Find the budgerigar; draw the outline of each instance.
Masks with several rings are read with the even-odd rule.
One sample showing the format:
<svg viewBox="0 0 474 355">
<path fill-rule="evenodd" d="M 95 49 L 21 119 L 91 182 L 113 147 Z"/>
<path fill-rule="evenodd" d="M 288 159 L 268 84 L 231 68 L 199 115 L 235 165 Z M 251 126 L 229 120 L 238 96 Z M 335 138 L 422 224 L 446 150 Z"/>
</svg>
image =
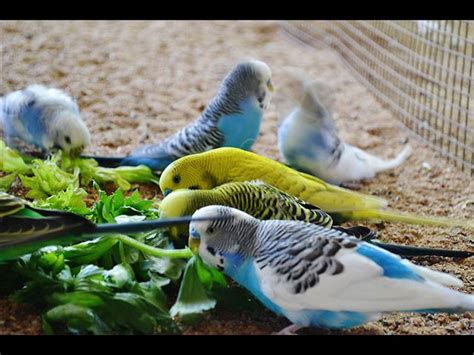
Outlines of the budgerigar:
<svg viewBox="0 0 474 355">
<path fill-rule="evenodd" d="M 327 183 L 320 179 L 308 174 L 300 172 L 274 160 L 241 149 L 224 147 L 206 152 L 187 156 L 175 161 L 164 170 L 160 178 L 160 187 L 165 195 L 175 190 L 186 188 L 191 189 L 209 189 L 230 182 L 239 182 L 255 180 L 260 180 L 302 200 L 319 207 L 330 215 L 339 223 L 348 220 L 365 220 L 402 222 L 416 224 L 446 226 L 457 226 L 469 228 L 474 228 L 474 222 L 468 221 L 411 215 L 383 209 L 388 203 L 383 199 L 353 191 Z"/>
<path fill-rule="evenodd" d="M 13 92 L 0 99 L 0 122 L 3 122 L 6 139 L 8 145 L 18 149 L 22 148 L 23 143 L 40 149 L 43 154 L 54 149 L 61 149 L 67 154 L 77 155 L 89 144 L 91 139 L 89 131 L 81 117 L 78 105 L 73 99 L 61 90 L 40 85 L 30 85 L 24 89 Z"/>
<path fill-rule="evenodd" d="M 191 216 L 185 217 L 115 224 L 95 224 L 87 219 L 73 213 L 62 211 L 50 210 L 34 208 L 20 198 L 0 192 L 0 263 L 17 258 L 22 255 L 33 252 L 41 247 L 53 244 L 65 245 L 79 242 L 83 240 L 91 239 L 98 235 L 113 233 L 132 233 L 143 232 L 190 222 Z"/>
<path fill-rule="evenodd" d="M 318 96 L 315 85 L 305 81 L 303 98 L 289 115 L 285 118 L 278 131 L 278 141 L 280 153 L 289 165 L 296 169 L 316 176 L 330 183 L 337 184 L 364 179 L 373 178 L 377 173 L 397 167 L 404 162 L 411 152 L 409 145 L 399 153 L 393 160 L 383 160 L 345 142 L 338 137 L 331 113 Z"/>
<path fill-rule="evenodd" d="M 209 190 L 196 190 L 182 189 L 169 194 L 159 204 L 160 218 L 172 218 L 191 215 L 200 208 L 210 205 L 221 205 L 236 208 L 260 220 L 298 220 L 330 228 L 333 222 L 331 217 L 321 209 L 297 198 L 261 181 L 251 181 L 247 182 L 233 182 L 224 184 Z M 468 257 L 474 255 L 473 253 L 466 251 L 416 247 L 385 243 L 373 240 L 377 235 L 368 228 L 360 226 L 345 228 L 339 226 L 334 228 L 372 243 L 397 254 L 408 256 L 433 255 L 453 257 Z M 189 228 L 185 225 L 169 227 L 169 233 L 173 240 L 179 243 L 187 241 Z"/>
<path fill-rule="evenodd" d="M 260 221 L 241 211 L 225 206 L 207 206 L 195 212 L 193 217 L 200 218 L 213 215 L 226 216 L 225 220 L 210 222 L 191 222 L 189 243 L 192 250 L 197 251 L 206 263 L 218 268 L 248 290 L 270 310 L 289 319 L 294 324 L 286 330 L 294 331 L 302 327 L 346 328 L 355 327 L 377 319 L 383 312 L 462 312 L 474 310 L 474 296 L 455 291 L 445 286 L 462 287 L 462 281 L 447 274 L 416 265 L 376 246 L 361 241 L 342 232 L 303 222 L 293 221 Z"/>
<path fill-rule="evenodd" d="M 269 105 L 273 89 L 270 67 L 262 61 L 253 60 L 240 63 L 225 77 L 216 95 L 198 119 L 162 142 L 142 146 L 137 149 L 128 157 L 113 158 L 93 157 L 102 165 L 146 165 L 157 171 L 161 171 L 172 162 L 180 157 L 195 153 L 202 152 L 219 147 L 237 147 L 242 149 L 249 150 L 255 142 L 258 136 L 264 111 Z"/>
<path fill-rule="evenodd" d="M 198 209 L 210 205 L 223 205 L 239 209 L 259 219 L 301 220 L 327 227 L 332 227 L 332 218 L 319 208 L 277 189 L 272 186 L 260 181 L 251 181 L 247 182 L 234 182 L 221 185 L 209 190 L 196 190 L 182 189 L 169 194 L 159 204 L 160 218 L 171 218 L 191 215 Z M 187 240 L 189 227 L 183 226 L 170 227 L 170 234 L 173 239 Z"/>
</svg>

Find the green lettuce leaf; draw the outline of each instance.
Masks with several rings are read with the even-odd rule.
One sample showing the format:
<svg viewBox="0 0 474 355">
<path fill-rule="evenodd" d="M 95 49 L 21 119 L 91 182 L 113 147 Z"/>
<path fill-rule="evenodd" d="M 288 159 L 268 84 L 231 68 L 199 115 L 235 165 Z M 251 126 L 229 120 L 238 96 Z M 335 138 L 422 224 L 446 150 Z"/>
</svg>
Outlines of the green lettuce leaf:
<svg viewBox="0 0 474 355">
<path fill-rule="evenodd" d="M 26 174 L 30 173 L 31 169 L 30 165 L 25 162 L 21 155 L 17 152 L 6 146 L 4 142 L 0 139 L 0 171 L 3 171 L 9 173 L 22 174 Z"/>
<path fill-rule="evenodd" d="M 15 181 L 17 176 L 17 174 L 16 173 L 13 173 L 0 177 L 0 191 L 7 191 Z"/>
<path fill-rule="evenodd" d="M 20 175 L 20 178 L 24 186 L 30 189 L 26 196 L 36 200 L 43 200 L 50 196 L 57 194 L 71 186 L 75 188 L 79 188 L 79 179 L 78 181 L 79 170 L 77 169 L 71 174 L 60 169 L 54 158 L 43 161 L 43 160 L 38 159 L 33 160 L 32 169 L 33 176 Z"/>
<path fill-rule="evenodd" d="M 83 199 L 89 194 L 83 189 L 70 185 L 63 191 L 61 191 L 49 197 L 45 200 L 35 201 L 34 206 L 41 208 L 62 210 L 69 211 L 82 216 L 90 215 L 90 211 Z"/>
<path fill-rule="evenodd" d="M 173 317 L 178 317 L 183 320 L 190 319 L 194 316 L 210 309 L 214 308 L 217 301 L 209 297 L 205 288 L 201 282 L 198 275 L 196 258 L 192 257 L 189 261 L 186 267 L 179 291 L 178 297 L 175 303 L 170 310 L 170 315 Z"/>
</svg>

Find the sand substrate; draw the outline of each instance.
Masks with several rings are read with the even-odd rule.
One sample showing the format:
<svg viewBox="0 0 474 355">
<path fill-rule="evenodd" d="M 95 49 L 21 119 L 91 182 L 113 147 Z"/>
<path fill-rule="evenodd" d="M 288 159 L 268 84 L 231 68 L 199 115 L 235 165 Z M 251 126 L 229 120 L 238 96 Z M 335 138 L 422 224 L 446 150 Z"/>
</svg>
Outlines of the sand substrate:
<svg viewBox="0 0 474 355">
<path fill-rule="evenodd" d="M 446 163 L 445 159 L 424 146 L 402 126 L 395 115 L 381 105 L 352 75 L 341 63 L 334 51 L 324 48 L 311 48 L 287 38 L 275 22 L 198 22 L 161 21 L 153 22 L 2 22 L 0 26 L 2 52 L 0 94 L 4 94 L 32 83 L 39 83 L 64 89 L 76 98 L 93 137 L 86 154 L 124 155 L 140 144 L 159 141 L 197 117 L 215 93 L 220 81 L 238 61 L 248 58 L 257 58 L 266 62 L 272 69 L 276 93 L 265 116 L 260 138 L 254 148 L 257 153 L 281 160 L 277 146 L 277 127 L 292 106 L 287 92 L 292 80 L 288 75 L 287 67 L 298 67 L 305 71 L 309 77 L 324 81 L 335 90 L 333 112 L 341 137 L 350 143 L 384 157 L 392 157 L 409 142 L 415 151 L 403 166 L 356 186 L 361 191 L 385 198 L 393 208 L 417 213 L 470 219 L 474 218 L 474 182 L 469 175 Z M 301 333 L 321 334 L 474 334 L 473 313 L 425 315 L 407 314 L 385 314 L 381 320 L 349 331 L 306 330 Z M 268 334 L 288 325 L 288 321 L 269 313 L 231 312 L 218 308 L 204 316 L 204 320 L 195 326 L 183 328 L 190 334 Z M 369 225 L 379 232 L 381 240 L 413 245 L 474 250 L 472 232 L 457 228 L 436 228 L 387 223 L 383 225 Z M 37 311 L 0 299 L 0 333 L 41 333 L 41 324 Z M 416 263 L 455 275 L 464 281 L 463 292 L 474 292 L 474 258 L 459 260 L 436 257 L 413 259 Z M 146 197 L 158 196 L 159 188 L 146 188 Z"/>
</svg>

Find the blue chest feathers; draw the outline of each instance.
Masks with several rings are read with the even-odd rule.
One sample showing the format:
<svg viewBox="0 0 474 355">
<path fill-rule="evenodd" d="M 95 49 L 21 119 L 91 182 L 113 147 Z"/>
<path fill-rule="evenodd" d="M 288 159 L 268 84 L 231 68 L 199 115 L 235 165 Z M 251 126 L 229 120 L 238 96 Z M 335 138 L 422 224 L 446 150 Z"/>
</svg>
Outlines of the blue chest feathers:
<svg viewBox="0 0 474 355">
<path fill-rule="evenodd" d="M 246 150 L 250 150 L 257 138 L 259 133 L 263 115 L 263 111 L 256 105 L 252 101 L 248 100 L 241 104 L 241 111 L 242 112 L 223 116 L 219 119 L 218 128 L 221 133 L 224 137 L 224 141 L 223 146 L 239 148 Z"/>
</svg>

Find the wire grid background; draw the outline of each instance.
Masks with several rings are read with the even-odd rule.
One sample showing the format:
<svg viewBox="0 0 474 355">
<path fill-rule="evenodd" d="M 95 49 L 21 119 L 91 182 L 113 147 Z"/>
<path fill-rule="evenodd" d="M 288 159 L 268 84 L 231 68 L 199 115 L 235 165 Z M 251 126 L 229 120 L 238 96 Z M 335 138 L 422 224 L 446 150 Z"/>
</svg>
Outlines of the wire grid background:
<svg viewBox="0 0 474 355">
<path fill-rule="evenodd" d="M 293 37 L 311 45 L 324 44 L 336 50 L 344 62 L 369 89 L 400 118 L 405 126 L 461 169 L 474 175 L 474 85 L 473 81 L 474 59 L 474 21 L 448 20 L 428 20 L 408 21 L 282 21 L 281 26 Z"/>
</svg>

